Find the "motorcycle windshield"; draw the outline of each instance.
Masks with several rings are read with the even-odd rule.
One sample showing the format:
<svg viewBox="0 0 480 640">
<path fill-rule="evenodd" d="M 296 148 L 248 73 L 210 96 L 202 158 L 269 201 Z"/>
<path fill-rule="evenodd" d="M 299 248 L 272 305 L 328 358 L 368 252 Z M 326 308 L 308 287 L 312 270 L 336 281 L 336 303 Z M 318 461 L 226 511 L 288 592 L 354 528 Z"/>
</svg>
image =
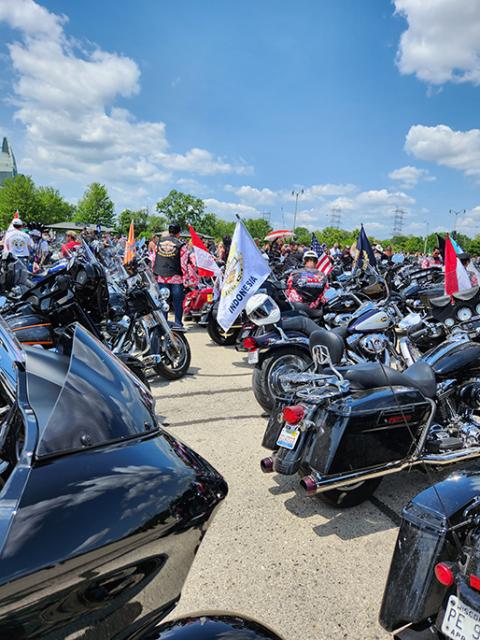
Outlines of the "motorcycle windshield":
<svg viewBox="0 0 480 640">
<path fill-rule="evenodd" d="M 5 385 L 10 395 L 14 396 L 16 392 L 17 374 L 17 363 L 24 363 L 25 359 L 25 354 L 20 344 L 1 316 L 0 317 L 0 382 Z"/>
<path fill-rule="evenodd" d="M 56 400 L 51 398 L 51 411 L 36 411 L 34 393 L 29 394 L 32 407 L 37 416 L 40 434 L 36 454 L 38 458 L 63 454 L 100 446 L 148 434 L 158 429 L 155 417 L 152 397 L 142 383 L 90 333 L 77 324 L 75 328 L 68 368 Z"/>
</svg>

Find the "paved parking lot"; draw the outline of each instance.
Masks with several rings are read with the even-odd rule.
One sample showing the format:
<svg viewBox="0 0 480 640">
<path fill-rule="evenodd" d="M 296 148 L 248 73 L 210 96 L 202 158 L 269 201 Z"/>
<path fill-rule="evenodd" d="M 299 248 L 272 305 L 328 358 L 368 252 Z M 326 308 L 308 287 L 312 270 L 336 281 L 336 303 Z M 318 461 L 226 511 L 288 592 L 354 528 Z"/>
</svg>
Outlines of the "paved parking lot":
<svg viewBox="0 0 480 640">
<path fill-rule="evenodd" d="M 185 614 L 200 610 L 227 609 L 255 617 L 273 627 L 285 640 L 354 639 L 383 639 L 389 637 L 376 622 L 391 557 L 396 538 L 399 515 L 404 504 L 428 483 L 419 470 L 385 478 L 372 501 L 343 512 L 326 505 L 316 498 L 305 498 L 296 492 L 299 479 L 261 474 L 258 461 L 265 456 L 261 441 L 266 422 L 251 390 L 251 369 L 243 355 L 230 348 L 220 347 L 210 342 L 206 331 L 195 327 L 188 331 L 192 352 L 191 374 L 179 382 L 154 384 L 158 413 L 164 418 L 169 430 L 204 456 L 227 478 L 230 491 L 197 556 L 175 615 Z"/>
</svg>

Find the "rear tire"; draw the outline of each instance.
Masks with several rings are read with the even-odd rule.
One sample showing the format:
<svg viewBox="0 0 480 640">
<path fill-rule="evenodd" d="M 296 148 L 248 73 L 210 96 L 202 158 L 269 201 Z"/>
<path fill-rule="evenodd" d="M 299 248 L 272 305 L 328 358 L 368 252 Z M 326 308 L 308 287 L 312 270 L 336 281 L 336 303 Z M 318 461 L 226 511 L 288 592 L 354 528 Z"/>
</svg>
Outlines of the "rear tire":
<svg viewBox="0 0 480 640">
<path fill-rule="evenodd" d="M 207 331 L 212 341 L 219 345 L 226 346 L 233 345 L 235 344 L 240 330 L 238 329 L 231 329 L 227 332 L 224 332 L 217 322 L 215 317 L 210 312 L 208 319 Z"/>
<path fill-rule="evenodd" d="M 343 508 L 349 508 L 360 504 L 368 499 L 375 491 L 383 479 L 381 478 L 375 478 L 342 488 L 319 493 L 318 496 L 321 500 L 331 505 Z"/>
<path fill-rule="evenodd" d="M 252 377 L 252 385 L 254 394 L 257 401 L 267 414 L 273 410 L 278 395 L 282 395 L 283 387 L 281 384 L 280 377 L 283 373 L 299 371 L 306 369 L 312 362 L 311 358 L 305 351 L 294 346 L 287 346 L 276 350 L 271 355 L 264 358 L 261 363 L 257 364 L 254 369 Z"/>
</svg>

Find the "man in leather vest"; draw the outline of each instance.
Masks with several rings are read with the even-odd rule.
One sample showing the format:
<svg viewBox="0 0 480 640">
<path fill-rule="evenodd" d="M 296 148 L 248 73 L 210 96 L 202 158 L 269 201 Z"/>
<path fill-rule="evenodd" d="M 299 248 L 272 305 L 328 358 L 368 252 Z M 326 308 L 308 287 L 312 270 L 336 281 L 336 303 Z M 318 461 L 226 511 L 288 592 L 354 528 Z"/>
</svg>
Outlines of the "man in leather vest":
<svg viewBox="0 0 480 640">
<path fill-rule="evenodd" d="M 157 280 L 161 285 L 170 289 L 175 318 L 175 327 L 183 327 L 183 311 L 184 287 L 187 277 L 187 269 L 188 253 L 186 244 L 180 238 L 180 227 L 176 222 L 169 225 L 168 231 L 169 235 L 160 239 L 157 243 L 156 248 L 153 272 L 157 276 Z"/>
</svg>

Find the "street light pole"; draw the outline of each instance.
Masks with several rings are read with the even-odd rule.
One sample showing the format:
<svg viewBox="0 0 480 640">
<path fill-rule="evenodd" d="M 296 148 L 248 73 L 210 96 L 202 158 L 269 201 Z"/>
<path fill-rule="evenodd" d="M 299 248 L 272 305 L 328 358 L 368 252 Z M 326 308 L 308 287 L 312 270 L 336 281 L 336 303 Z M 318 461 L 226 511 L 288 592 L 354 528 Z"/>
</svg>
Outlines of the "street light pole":
<svg viewBox="0 0 480 640">
<path fill-rule="evenodd" d="M 296 221 L 298 205 L 298 200 L 299 196 L 304 194 L 304 190 L 303 188 L 297 191 L 293 190 L 292 191 L 292 196 L 295 196 L 295 210 L 294 215 L 293 232 L 295 232 L 296 225 Z"/>
<path fill-rule="evenodd" d="M 424 246 L 424 253 L 426 256 L 427 250 L 427 245 L 429 233 L 429 223 L 428 221 L 424 221 L 424 223 L 426 226 L 426 232 Z"/>
<path fill-rule="evenodd" d="M 454 215 L 455 216 L 454 231 L 455 233 L 456 231 L 457 219 L 458 215 L 467 213 L 466 212 L 466 209 L 456 210 L 451 209 L 450 208 L 449 213 Z"/>
</svg>

